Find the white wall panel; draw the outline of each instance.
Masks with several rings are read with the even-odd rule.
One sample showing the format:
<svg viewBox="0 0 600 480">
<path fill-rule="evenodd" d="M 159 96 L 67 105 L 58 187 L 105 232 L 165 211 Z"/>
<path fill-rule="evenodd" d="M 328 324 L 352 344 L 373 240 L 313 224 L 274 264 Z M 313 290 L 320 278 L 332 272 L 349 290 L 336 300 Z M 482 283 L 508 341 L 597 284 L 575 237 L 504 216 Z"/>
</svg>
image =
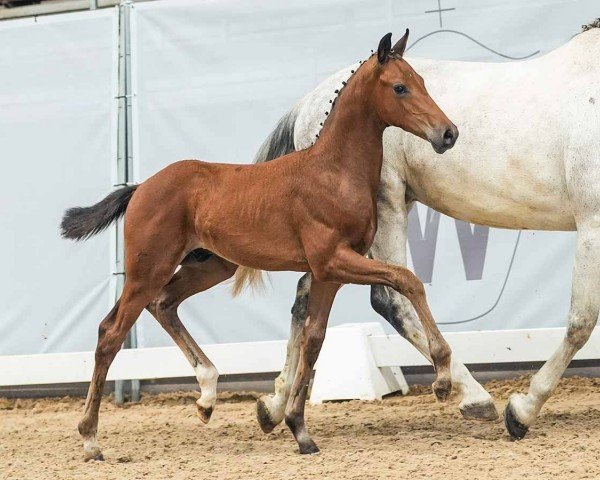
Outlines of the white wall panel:
<svg viewBox="0 0 600 480">
<path fill-rule="evenodd" d="M 0 163 L 2 168 L 0 198 L 0 355 L 91 350 L 95 344 L 98 323 L 108 310 L 110 270 L 108 236 L 102 235 L 78 246 L 59 237 L 59 224 L 64 210 L 70 206 L 93 204 L 111 190 L 111 133 L 112 10 L 99 12 L 71 14 L 23 20 L 0 22 Z"/>
</svg>

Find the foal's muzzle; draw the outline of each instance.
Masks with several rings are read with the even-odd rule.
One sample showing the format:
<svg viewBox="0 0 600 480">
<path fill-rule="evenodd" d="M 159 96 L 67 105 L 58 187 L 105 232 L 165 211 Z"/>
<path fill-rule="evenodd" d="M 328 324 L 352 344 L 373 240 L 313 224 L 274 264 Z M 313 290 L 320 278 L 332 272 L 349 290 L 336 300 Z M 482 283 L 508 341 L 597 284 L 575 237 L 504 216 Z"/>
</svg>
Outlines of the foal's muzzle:
<svg viewBox="0 0 600 480">
<path fill-rule="evenodd" d="M 450 149 L 454 146 L 458 137 L 459 133 L 457 127 L 452 124 L 442 128 L 435 132 L 430 141 L 431 144 L 436 153 L 441 154 Z"/>
</svg>

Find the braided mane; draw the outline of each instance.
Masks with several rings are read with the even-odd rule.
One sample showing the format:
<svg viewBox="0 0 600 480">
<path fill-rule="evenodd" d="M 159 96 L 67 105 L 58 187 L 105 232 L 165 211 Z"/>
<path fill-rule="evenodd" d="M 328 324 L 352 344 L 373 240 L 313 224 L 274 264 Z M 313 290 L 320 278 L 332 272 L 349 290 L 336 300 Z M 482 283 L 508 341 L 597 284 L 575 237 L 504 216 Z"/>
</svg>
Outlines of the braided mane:
<svg viewBox="0 0 600 480">
<path fill-rule="evenodd" d="M 342 84 L 340 87 L 334 90 L 334 96 L 328 101 L 331 106 L 329 110 L 324 112 L 325 116 L 322 122 L 318 123 L 320 127 L 318 132 L 315 136 L 315 141 L 312 143 L 314 144 L 318 138 L 325 124 L 333 110 L 335 106 L 337 100 L 346 86 L 349 81 L 360 68 L 365 64 L 367 60 L 359 61 L 359 67 L 350 71 L 351 75 L 345 80 L 341 82 Z M 372 54 L 373 56 L 373 50 Z"/>
</svg>

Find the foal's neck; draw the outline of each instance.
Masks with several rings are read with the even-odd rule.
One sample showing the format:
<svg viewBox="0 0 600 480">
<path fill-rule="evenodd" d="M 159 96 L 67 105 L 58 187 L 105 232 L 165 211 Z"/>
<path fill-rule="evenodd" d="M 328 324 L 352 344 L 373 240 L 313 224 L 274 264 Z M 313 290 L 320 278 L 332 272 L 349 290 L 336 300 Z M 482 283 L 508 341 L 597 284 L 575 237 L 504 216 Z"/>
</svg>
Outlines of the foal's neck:
<svg viewBox="0 0 600 480">
<path fill-rule="evenodd" d="M 373 65 L 371 59 L 364 64 L 348 81 L 347 85 L 341 91 L 313 148 L 314 154 L 325 159 L 326 167 L 335 170 L 337 174 L 351 176 L 354 180 L 364 184 L 375 193 L 379 185 L 383 158 L 383 133 L 387 125 L 380 119 L 373 108 L 371 96 L 374 80 L 371 79 Z"/>
</svg>

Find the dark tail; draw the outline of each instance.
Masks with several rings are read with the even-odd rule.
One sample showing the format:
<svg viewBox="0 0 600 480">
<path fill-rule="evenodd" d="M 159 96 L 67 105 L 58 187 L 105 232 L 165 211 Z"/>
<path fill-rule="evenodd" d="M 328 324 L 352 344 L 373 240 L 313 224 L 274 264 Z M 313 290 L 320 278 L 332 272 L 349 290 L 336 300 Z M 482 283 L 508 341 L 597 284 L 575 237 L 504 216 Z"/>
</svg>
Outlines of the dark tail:
<svg viewBox="0 0 600 480">
<path fill-rule="evenodd" d="M 61 223 L 61 233 L 64 238 L 76 240 L 85 240 L 94 235 L 99 233 L 107 228 L 113 222 L 123 216 L 130 201 L 137 187 L 137 185 L 123 187 L 111 193 L 95 205 L 88 207 L 75 207 L 68 209 L 65 213 Z"/>
<path fill-rule="evenodd" d="M 254 163 L 260 163 L 272 160 L 279 157 L 295 151 L 294 138 L 294 133 L 295 123 L 298 116 L 298 105 L 296 105 L 285 114 L 278 122 L 274 129 L 265 140 L 259 149 L 254 159 Z"/>
</svg>

